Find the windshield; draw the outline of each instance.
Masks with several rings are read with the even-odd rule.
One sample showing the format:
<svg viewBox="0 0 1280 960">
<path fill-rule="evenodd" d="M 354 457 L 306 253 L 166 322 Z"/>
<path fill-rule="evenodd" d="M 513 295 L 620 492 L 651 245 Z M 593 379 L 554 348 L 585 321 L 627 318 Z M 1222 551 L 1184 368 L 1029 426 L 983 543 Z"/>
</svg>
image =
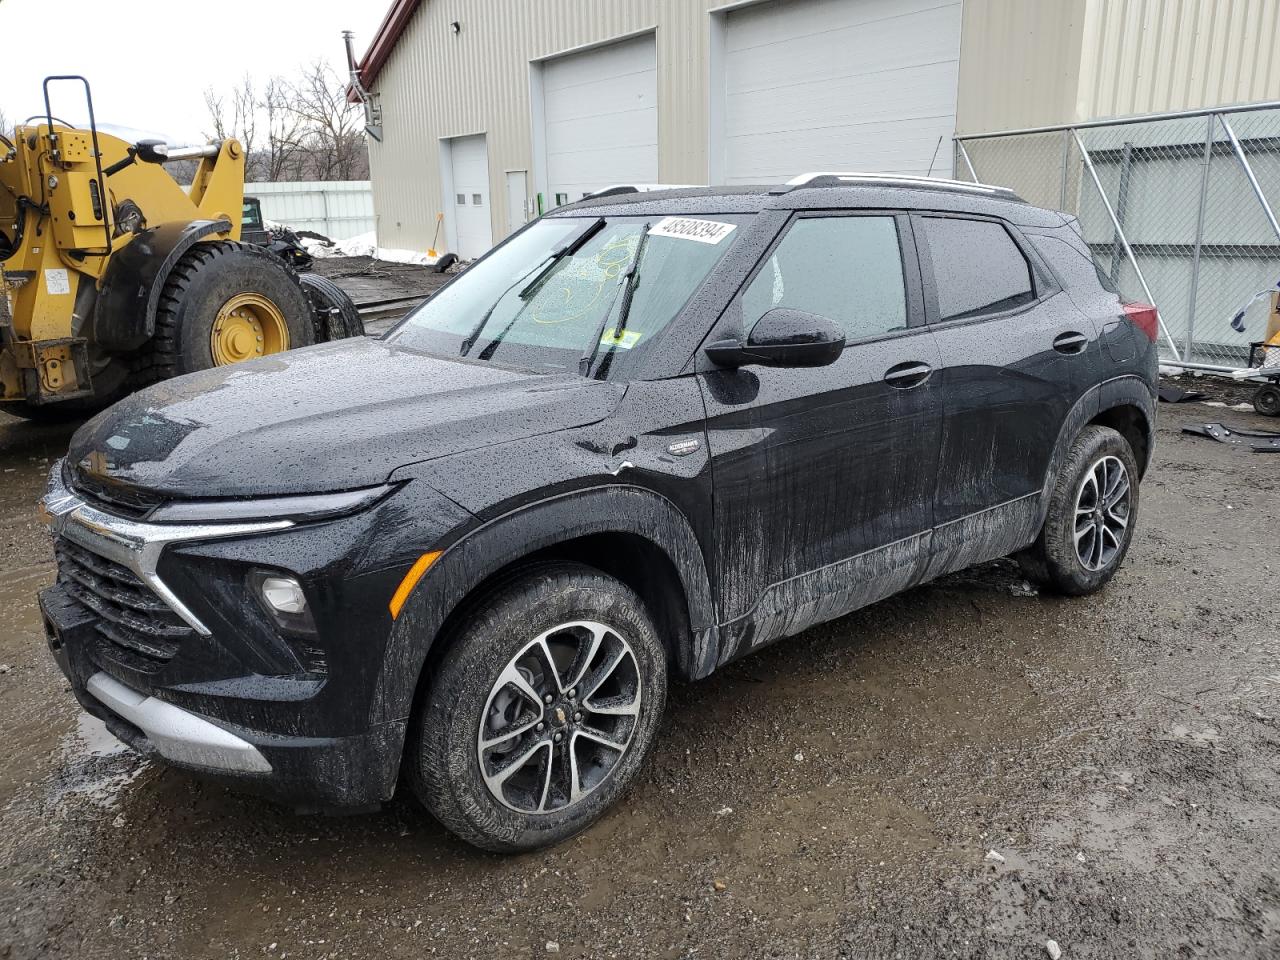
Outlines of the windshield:
<svg viewBox="0 0 1280 960">
<path fill-rule="evenodd" d="M 465 272 L 414 311 L 386 338 L 422 352 L 549 373 L 580 370 L 592 376 L 622 378 L 635 370 L 654 343 L 736 239 L 741 216 L 701 219 L 653 216 L 607 218 L 585 216 L 543 218 Z"/>
</svg>

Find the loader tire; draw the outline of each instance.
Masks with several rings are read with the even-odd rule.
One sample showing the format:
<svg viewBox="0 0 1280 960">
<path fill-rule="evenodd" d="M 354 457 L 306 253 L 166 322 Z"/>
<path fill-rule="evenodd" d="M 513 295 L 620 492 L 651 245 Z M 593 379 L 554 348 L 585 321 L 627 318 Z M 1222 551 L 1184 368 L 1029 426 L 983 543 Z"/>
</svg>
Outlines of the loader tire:
<svg viewBox="0 0 1280 960">
<path fill-rule="evenodd" d="M 299 279 L 312 305 L 316 342 L 324 342 L 365 335 L 365 329 L 357 307 L 348 295 L 328 278 L 314 274 L 301 274 Z"/>
<path fill-rule="evenodd" d="M 177 262 L 164 285 L 157 312 L 155 334 L 135 359 L 134 378 L 136 387 L 193 372 L 315 343 L 311 304 L 294 270 L 261 247 L 229 241 L 199 242 Z"/>
</svg>

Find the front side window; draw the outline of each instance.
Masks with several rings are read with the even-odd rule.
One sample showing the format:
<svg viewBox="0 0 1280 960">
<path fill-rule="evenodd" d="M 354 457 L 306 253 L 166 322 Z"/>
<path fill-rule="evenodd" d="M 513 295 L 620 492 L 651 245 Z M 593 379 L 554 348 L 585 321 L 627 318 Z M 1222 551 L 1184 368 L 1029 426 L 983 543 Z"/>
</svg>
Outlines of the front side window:
<svg viewBox="0 0 1280 960">
<path fill-rule="evenodd" d="M 746 218 L 732 215 L 698 220 L 673 217 L 552 217 L 539 220 L 466 271 L 411 313 L 386 339 L 430 354 L 550 373 L 581 370 L 594 353 L 588 372 L 597 377 L 622 378 L 634 371 L 662 333 L 733 244 Z M 627 272 L 635 264 L 631 297 L 625 296 Z"/>
<path fill-rule="evenodd" d="M 1026 259 L 1005 228 L 997 222 L 935 217 L 925 217 L 920 220 L 933 269 L 940 320 L 963 319 L 1012 309 L 1033 302 L 1035 298 L 1029 266 Z"/>
<path fill-rule="evenodd" d="M 892 216 L 847 216 L 839 217 L 806 217 L 796 221 L 745 291 L 742 301 L 744 329 L 749 332 L 762 315 L 774 308 L 797 309 L 827 317 L 842 326 L 847 342 L 876 336 L 907 327 L 905 284 L 896 222 Z"/>
</svg>

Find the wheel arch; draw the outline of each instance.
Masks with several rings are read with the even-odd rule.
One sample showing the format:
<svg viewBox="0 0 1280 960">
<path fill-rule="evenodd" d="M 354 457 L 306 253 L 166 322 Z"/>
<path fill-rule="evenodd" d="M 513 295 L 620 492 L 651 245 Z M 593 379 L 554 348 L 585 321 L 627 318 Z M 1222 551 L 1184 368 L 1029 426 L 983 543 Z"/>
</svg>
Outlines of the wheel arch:
<svg viewBox="0 0 1280 960">
<path fill-rule="evenodd" d="M 1153 451 L 1156 410 L 1152 390 L 1147 381 L 1136 375 L 1127 375 L 1098 384 L 1086 391 L 1072 407 L 1063 421 L 1046 472 L 1040 498 L 1039 525 L 1044 523 L 1054 482 L 1067 457 L 1072 444 L 1085 426 L 1096 424 L 1115 428 L 1129 441 L 1139 465 L 1140 476 L 1145 473 Z"/>
<path fill-rule="evenodd" d="M 126 246 L 112 254 L 103 277 L 94 312 L 93 325 L 95 341 L 102 349 L 124 352 L 137 349 L 154 335 L 160 295 L 173 268 L 188 250 L 206 237 L 231 233 L 231 223 L 226 220 L 196 220 L 165 223 L 139 232 Z"/>
<path fill-rule="evenodd" d="M 687 678 L 703 677 L 714 669 L 717 657 L 714 609 L 704 557 L 688 521 L 670 500 L 643 488 L 614 485 L 557 496 L 525 506 L 484 523 L 448 547 L 416 587 L 393 624 L 384 665 L 384 681 L 371 718 L 376 722 L 409 717 L 425 670 L 445 650 L 449 634 L 484 596 L 531 564 L 546 561 L 574 561 L 599 569 L 631 587 L 644 601 L 672 656 L 673 672 Z"/>
</svg>

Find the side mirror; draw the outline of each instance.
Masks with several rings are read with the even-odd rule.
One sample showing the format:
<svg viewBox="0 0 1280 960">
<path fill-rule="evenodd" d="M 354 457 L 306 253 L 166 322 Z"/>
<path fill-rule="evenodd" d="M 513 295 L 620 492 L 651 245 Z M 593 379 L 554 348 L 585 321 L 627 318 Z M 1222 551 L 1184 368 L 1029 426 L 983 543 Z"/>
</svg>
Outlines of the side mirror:
<svg viewBox="0 0 1280 960">
<path fill-rule="evenodd" d="M 708 358 L 718 366 L 733 368 L 753 364 L 778 367 L 817 367 L 829 365 L 839 358 L 845 346 L 845 336 L 837 324 L 829 318 L 803 311 L 785 308 L 775 308 L 764 314 L 755 325 L 746 342 L 727 340 L 711 343 L 703 350 Z"/>
</svg>

